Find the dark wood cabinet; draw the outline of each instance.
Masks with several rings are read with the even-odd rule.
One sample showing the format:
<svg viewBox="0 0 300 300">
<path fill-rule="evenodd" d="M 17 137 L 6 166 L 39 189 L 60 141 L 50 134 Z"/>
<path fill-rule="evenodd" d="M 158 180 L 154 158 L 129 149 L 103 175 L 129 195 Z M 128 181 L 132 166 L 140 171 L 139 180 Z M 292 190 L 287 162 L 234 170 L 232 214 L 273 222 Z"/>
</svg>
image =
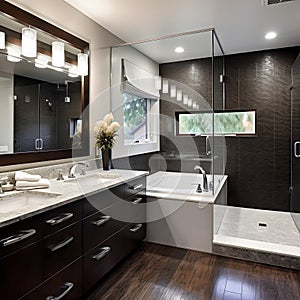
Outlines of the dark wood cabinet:
<svg viewBox="0 0 300 300">
<path fill-rule="evenodd" d="M 145 238 L 146 230 L 145 220 L 146 216 L 146 207 L 145 178 L 143 177 L 101 192 L 96 193 L 85 198 L 13 224 L 0 228 L 0 297 L 6 300 L 26 299 L 30 300 L 41 299 L 79 299 L 89 293 L 91 289 Z"/>
</svg>

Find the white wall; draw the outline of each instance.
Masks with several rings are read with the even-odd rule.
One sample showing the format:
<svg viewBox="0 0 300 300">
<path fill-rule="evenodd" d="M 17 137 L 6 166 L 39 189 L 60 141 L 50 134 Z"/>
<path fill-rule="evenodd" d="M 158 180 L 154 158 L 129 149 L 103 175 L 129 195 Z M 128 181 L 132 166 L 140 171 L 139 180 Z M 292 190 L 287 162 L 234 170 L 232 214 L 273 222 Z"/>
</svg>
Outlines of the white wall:
<svg viewBox="0 0 300 300">
<path fill-rule="evenodd" d="M 102 119 L 104 115 L 110 111 L 109 97 L 107 91 L 109 89 L 110 67 L 110 54 L 108 47 L 112 45 L 118 44 L 122 41 L 102 27 L 62 0 L 40 1 L 42 0 L 12 0 L 11 3 L 20 6 L 21 8 L 30 12 L 37 16 L 90 43 L 90 114 L 91 142 L 90 147 L 92 155 L 94 150 L 93 128 L 96 121 Z"/>
<path fill-rule="evenodd" d="M 13 95 L 13 76 L 10 74 L 0 73 L 0 79 L 1 101 L 0 118 L 1 122 L 0 131 L 0 155 L 3 154 L 13 153 L 14 128 L 13 127 L 14 122 L 13 119 L 14 104 Z"/>
</svg>

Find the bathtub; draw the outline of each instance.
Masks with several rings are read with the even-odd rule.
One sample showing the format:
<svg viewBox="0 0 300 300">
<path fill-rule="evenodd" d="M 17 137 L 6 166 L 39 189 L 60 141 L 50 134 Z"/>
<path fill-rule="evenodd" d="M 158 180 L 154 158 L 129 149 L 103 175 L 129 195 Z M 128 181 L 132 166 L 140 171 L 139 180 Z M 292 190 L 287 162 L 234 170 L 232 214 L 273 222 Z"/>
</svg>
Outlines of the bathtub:
<svg viewBox="0 0 300 300">
<path fill-rule="evenodd" d="M 171 172 L 164 172 L 160 171 L 147 177 L 147 240 L 151 242 L 183 248 L 207 252 L 212 254 L 212 243 L 214 233 L 221 222 L 224 213 L 222 210 L 227 201 L 227 176 L 214 175 L 214 181 L 217 186 L 214 196 L 212 191 L 199 193 L 197 191 L 197 186 L 200 182 L 203 188 L 203 178 L 202 174 Z M 212 180 L 212 176 L 207 174 L 208 183 Z"/>
</svg>

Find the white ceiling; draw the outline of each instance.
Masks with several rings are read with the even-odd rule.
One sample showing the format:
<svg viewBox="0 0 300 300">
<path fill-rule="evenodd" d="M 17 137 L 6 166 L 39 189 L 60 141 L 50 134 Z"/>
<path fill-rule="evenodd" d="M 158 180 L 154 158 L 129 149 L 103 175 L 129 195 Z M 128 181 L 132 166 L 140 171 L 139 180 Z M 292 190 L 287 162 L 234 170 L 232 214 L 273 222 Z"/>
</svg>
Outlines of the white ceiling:
<svg viewBox="0 0 300 300">
<path fill-rule="evenodd" d="M 215 28 L 225 52 L 227 54 L 300 45 L 300 0 L 265 7 L 262 0 L 146 0 L 64 0 L 125 41 L 129 42 L 177 33 L 211 27 Z M 263 35 L 270 31 L 277 31 L 278 37 L 274 40 L 266 40 Z M 154 53 L 153 58 L 161 63 L 165 59 Z"/>
</svg>

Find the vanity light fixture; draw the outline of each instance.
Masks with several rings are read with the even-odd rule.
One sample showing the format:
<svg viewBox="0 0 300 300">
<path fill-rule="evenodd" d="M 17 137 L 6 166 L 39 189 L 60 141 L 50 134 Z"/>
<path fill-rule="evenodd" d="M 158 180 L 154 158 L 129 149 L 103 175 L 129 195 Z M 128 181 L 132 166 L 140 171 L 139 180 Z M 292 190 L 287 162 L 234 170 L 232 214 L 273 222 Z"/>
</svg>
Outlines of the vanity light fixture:
<svg viewBox="0 0 300 300">
<path fill-rule="evenodd" d="M 18 46 L 12 45 L 7 47 L 7 60 L 11 62 L 20 62 L 21 58 L 21 50 Z"/>
<path fill-rule="evenodd" d="M 55 41 L 56 42 L 52 42 L 52 65 L 56 67 L 64 67 L 65 61 L 64 44 L 63 42 Z"/>
<path fill-rule="evenodd" d="M 24 27 L 26 28 L 22 28 L 22 55 L 28 57 L 36 57 L 37 55 L 37 32 L 35 29 L 28 27 Z"/>
<path fill-rule="evenodd" d="M 271 40 L 272 39 L 276 38 L 277 37 L 277 33 L 273 32 L 269 32 L 265 35 L 265 39 Z"/>
<path fill-rule="evenodd" d="M 182 101 L 182 90 L 177 90 L 177 101 Z"/>
<path fill-rule="evenodd" d="M 192 107 L 193 103 L 192 98 L 189 97 L 188 100 L 188 106 L 191 107 Z"/>
<path fill-rule="evenodd" d="M 163 78 L 162 89 L 162 93 L 166 94 L 167 92 L 168 94 L 169 87 L 168 80 L 164 79 Z"/>
<path fill-rule="evenodd" d="M 184 48 L 179 46 L 180 47 L 176 47 L 174 51 L 177 53 L 183 53 L 184 52 Z"/>
<path fill-rule="evenodd" d="M 84 53 L 80 53 L 77 55 L 78 59 L 78 74 L 82 76 L 84 76 L 88 75 L 88 55 Z"/>
<path fill-rule="evenodd" d="M 196 109 L 197 108 L 197 104 L 194 100 L 192 104 L 193 109 Z"/>
<path fill-rule="evenodd" d="M 171 85 L 170 90 L 170 94 L 171 98 L 175 98 L 176 96 L 176 85 Z"/>
<path fill-rule="evenodd" d="M 188 103 L 188 96 L 187 95 L 183 95 L 183 104 L 187 105 Z"/>
<path fill-rule="evenodd" d="M 5 49 L 5 33 L 0 31 L 0 49 Z"/>
<path fill-rule="evenodd" d="M 161 82 L 161 76 L 155 76 L 155 84 L 154 82 L 155 86 L 156 91 L 157 90 L 161 90 L 162 85 Z"/>
</svg>

